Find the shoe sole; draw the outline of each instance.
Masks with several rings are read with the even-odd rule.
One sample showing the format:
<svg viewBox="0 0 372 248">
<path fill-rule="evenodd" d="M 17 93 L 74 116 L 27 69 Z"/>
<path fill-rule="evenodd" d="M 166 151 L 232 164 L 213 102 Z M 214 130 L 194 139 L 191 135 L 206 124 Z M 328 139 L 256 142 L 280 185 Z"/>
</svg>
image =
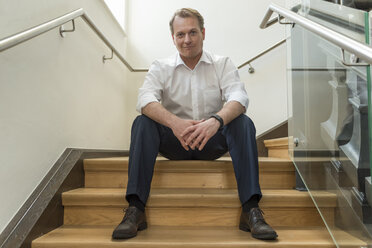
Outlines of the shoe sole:
<svg viewBox="0 0 372 248">
<path fill-rule="evenodd" d="M 275 233 L 261 234 L 253 234 L 252 232 L 252 237 L 257 238 L 255 239 L 268 240 L 274 240 L 279 236 Z M 240 231 L 241 230 L 247 232 L 251 232 L 250 228 L 248 226 L 241 224 L 239 226 Z"/>
<path fill-rule="evenodd" d="M 129 234 L 116 234 L 114 235 L 113 233 L 112 238 L 115 239 L 127 239 L 135 237 L 137 234 L 137 232 Z M 147 229 L 147 222 L 143 222 L 138 225 L 138 227 L 137 231 L 141 231 Z"/>
<path fill-rule="evenodd" d="M 239 225 L 239 229 L 246 232 L 250 232 L 251 231 L 249 227 L 245 225 L 241 224 Z"/>
<path fill-rule="evenodd" d="M 144 223 L 140 223 L 138 227 L 138 231 L 141 231 L 147 229 L 147 222 L 142 222 Z"/>
<path fill-rule="evenodd" d="M 278 236 L 278 235 L 274 233 L 269 233 L 271 234 L 263 234 L 259 235 L 255 234 L 251 234 L 253 235 L 251 236 L 257 239 L 264 240 L 275 240 Z"/>
</svg>

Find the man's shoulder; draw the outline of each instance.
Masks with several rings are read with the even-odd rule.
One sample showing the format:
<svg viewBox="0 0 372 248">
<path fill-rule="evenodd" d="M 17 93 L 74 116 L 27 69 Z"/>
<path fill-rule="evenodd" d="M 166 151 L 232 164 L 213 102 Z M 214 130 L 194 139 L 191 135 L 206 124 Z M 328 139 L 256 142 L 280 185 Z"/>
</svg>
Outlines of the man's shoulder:
<svg viewBox="0 0 372 248">
<path fill-rule="evenodd" d="M 212 53 L 208 51 L 204 50 L 204 52 L 206 56 L 209 60 L 215 64 L 222 64 L 229 60 L 230 59 L 229 57 L 216 54 Z"/>
<path fill-rule="evenodd" d="M 176 65 L 177 57 L 176 55 L 178 54 L 176 54 L 169 56 L 169 57 L 157 59 L 153 61 L 153 65 L 157 66 L 158 67 L 164 68 L 175 67 Z"/>
</svg>

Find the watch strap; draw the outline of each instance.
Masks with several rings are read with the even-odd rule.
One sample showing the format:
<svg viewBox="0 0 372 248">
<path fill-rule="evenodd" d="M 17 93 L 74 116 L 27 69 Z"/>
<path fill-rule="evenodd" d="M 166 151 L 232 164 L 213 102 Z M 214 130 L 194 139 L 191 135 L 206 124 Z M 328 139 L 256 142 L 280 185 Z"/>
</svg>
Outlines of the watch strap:
<svg viewBox="0 0 372 248">
<path fill-rule="evenodd" d="M 220 129 L 222 129 L 224 125 L 224 122 L 222 118 L 217 114 L 214 114 L 209 117 L 211 118 L 215 118 L 220 124 L 219 130 Z"/>
</svg>

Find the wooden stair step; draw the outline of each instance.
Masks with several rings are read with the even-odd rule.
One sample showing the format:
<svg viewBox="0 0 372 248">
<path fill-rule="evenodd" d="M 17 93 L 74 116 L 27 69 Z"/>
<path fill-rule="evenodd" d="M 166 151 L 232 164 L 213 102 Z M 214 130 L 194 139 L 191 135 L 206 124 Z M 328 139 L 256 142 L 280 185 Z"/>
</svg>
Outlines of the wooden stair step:
<svg viewBox="0 0 372 248">
<path fill-rule="evenodd" d="M 156 162 L 152 184 L 152 188 L 236 188 L 236 182 L 231 158 L 225 157 L 212 161 L 191 160 L 181 161 L 168 160 L 160 157 Z M 126 187 L 127 181 L 128 157 L 115 157 L 117 158 L 89 159 L 84 160 L 85 178 L 85 187 L 97 187 L 110 188 L 114 187 L 121 188 Z M 294 165 L 290 160 L 285 159 L 259 158 L 260 177 L 261 187 L 264 189 L 272 189 L 276 188 L 283 189 L 290 189 L 294 187 L 295 182 Z"/>
<path fill-rule="evenodd" d="M 32 248 L 103 248 L 118 247 L 137 248 L 141 247 L 148 248 L 172 248 L 176 247 L 191 248 L 212 248 L 221 247 L 244 248 L 248 247 L 263 248 L 270 248 L 274 247 L 281 248 L 334 248 L 335 246 L 330 236 L 325 228 L 319 227 L 289 228 L 277 227 L 275 228 L 279 236 L 276 241 L 263 241 L 252 238 L 250 233 L 241 231 L 236 228 L 216 227 L 179 227 L 153 226 L 145 230 L 139 232 L 135 238 L 120 241 L 112 240 L 111 236 L 114 226 L 94 226 L 90 227 L 76 226 L 63 226 L 33 241 Z M 365 246 L 366 244 L 347 233 L 343 233 L 345 239 L 343 247 L 353 248 Z"/>
<path fill-rule="evenodd" d="M 150 196 L 146 212 L 149 225 L 184 226 L 237 226 L 240 215 L 240 205 L 236 190 L 230 189 L 153 189 Z M 124 199 L 124 189 L 95 189 L 83 188 L 63 193 L 63 201 L 65 212 L 64 219 L 64 223 L 68 225 L 113 225 L 119 223 L 123 216 L 123 209 L 127 204 Z M 263 190 L 264 196 L 260 205 L 265 213 L 265 216 L 268 223 L 278 226 L 317 226 L 324 225 L 307 192 L 300 192 L 293 190 Z M 334 214 L 333 210 L 336 203 L 335 195 L 324 193 L 324 202 L 323 213 L 332 224 Z"/>
<path fill-rule="evenodd" d="M 169 160 L 163 157 L 158 157 L 155 166 L 155 170 L 160 171 L 164 170 L 169 171 L 176 172 L 180 171 L 181 172 L 187 171 L 206 172 L 222 171 L 223 172 L 227 169 L 232 169 L 232 162 L 231 157 L 222 157 L 216 160 Z M 106 158 L 84 159 L 84 169 L 87 171 L 128 171 L 128 165 L 129 157 L 114 157 L 110 158 Z M 274 158 L 263 157 L 259 157 L 259 166 L 261 171 L 294 171 L 294 167 L 292 161 L 288 159 Z"/>
<path fill-rule="evenodd" d="M 236 189 L 152 189 L 147 206 L 148 207 L 214 207 L 218 204 L 218 207 L 225 207 L 240 208 L 241 204 L 238 197 L 238 193 Z M 127 203 L 125 199 L 125 189 L 113 188 L 80 188 L 63 193 L 63 206 L 113 206 L 126 207 Z M 313 203 L 308 193 L 295 190 L 262 190 L 263 196 L 260 202 L 260 206 L 265 207 L 314 207 Z M 312 194 L 316 194 L 319 206 L 324 207 L 337 207 L 337 196 L 333 193 L 317 191 Z"/>
<path fill-rule="evenodd" d="M 266 140 L 264 142 L 265 147 L 268 149 L 268 157 L 275 158 L 281 158 L 288 159 L 289 157 L 288 149 L 289 147 L 289 139 L 288 137 L 284 137 L 282 138 L 278 138 L 274 139 Z"/>
<path fill-rule="evenodd" d="M 288 137 L 281 137 L 283 138 L 278 138 L 266 140 L 265 139 L 264 143 L 266 147 L 281 147 L 286 146 L 288 149 L 289 139 Z"/>
</svg>

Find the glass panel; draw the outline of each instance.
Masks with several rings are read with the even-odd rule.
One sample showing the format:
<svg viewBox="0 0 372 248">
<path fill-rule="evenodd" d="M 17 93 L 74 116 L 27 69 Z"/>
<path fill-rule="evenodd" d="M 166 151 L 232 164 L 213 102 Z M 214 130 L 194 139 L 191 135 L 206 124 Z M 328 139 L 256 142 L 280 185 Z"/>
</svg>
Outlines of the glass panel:
<svg viewBox="0 0 372 248">
<path fill-rule="evenodd" d="M 287 43 L 288 65 L 288 93 L 289 119 L 290 153 L 301 178 L 313 199 L 337 247 L 365 247 L 372 244 L 372 212 L 366 196 L 371 194 L 369 183 L 371 174 L 370 163 L 370 136 L 371 124 L 369 112 L 371 88 L 370 66 L 345 66 L 342 62 L 342 54 L 340 48 L 299 26 L 287 28 L 291 35 Z M 301 7 L 293 10 L 311 20 L 363 43 L 369 43 L 369 16 L 367 12 L 337 5 L 329 2 L 315 0 L 313 1 L 304 1 Z M 346 62 L 353 63 L 361 62 L 354 56 L 346 52 L 345 57 Z M 301 188 L 300 179 L 296 187 Z"/>
</svg>

